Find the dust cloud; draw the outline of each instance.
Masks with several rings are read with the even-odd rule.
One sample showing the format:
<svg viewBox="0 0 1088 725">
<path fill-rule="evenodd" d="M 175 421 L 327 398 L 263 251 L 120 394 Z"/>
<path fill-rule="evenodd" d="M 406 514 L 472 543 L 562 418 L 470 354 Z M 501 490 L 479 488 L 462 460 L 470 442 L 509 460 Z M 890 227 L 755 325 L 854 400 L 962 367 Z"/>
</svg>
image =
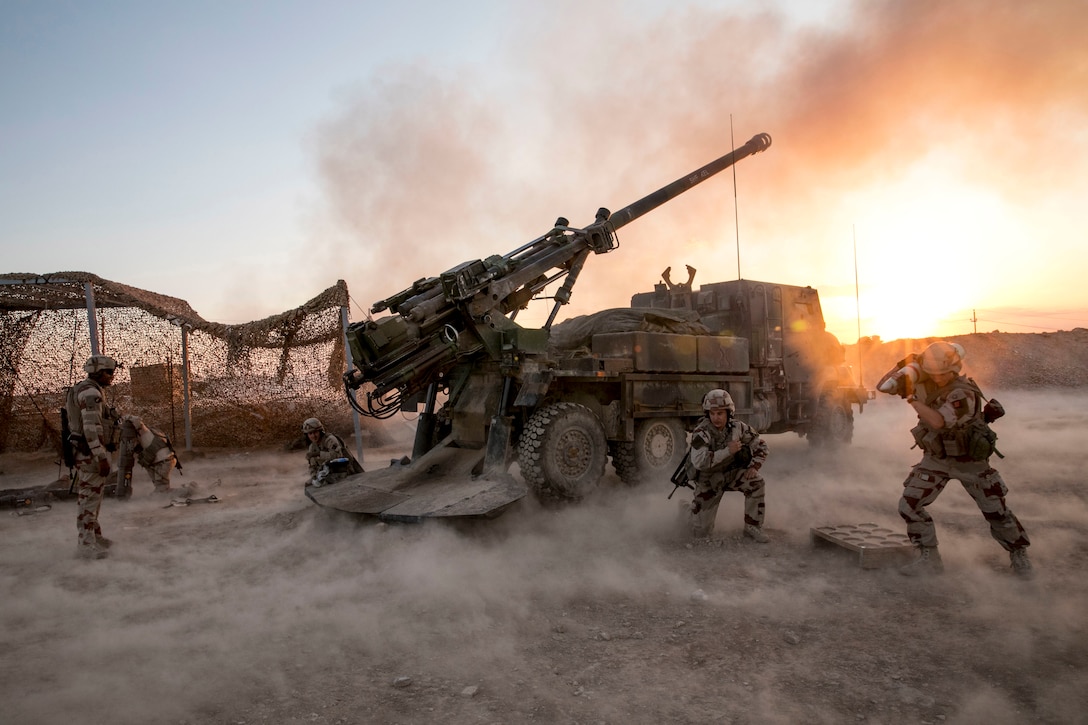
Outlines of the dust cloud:
<svg viewBox="0 0 1088 725">
<path fill-rule="evenodd" d="M 1083 488 L 1088 401 L 1083 392 L 1001 393 L 1008 415 L 998 425 L 1010 504 L 1032 536 L 1037 582 L 1017 581 L 969 496 L 954 482 L 933 506 L 948 575 L 920 585 L 888 569 L 860 570 L 847 553 L 812 547 L 811 526 L 869 522 L 902 531 L 895 509 L 901 482 L 917 457 L 907 432 L 914 419 L 902 401 L 881 396 L 858 417 L 854 444 L 839 451 L 816 451 L 792 434 L 769 437 L 767 527 L 773 542 L 764 547 L 740 540 L 741 496 L 726 495 L 718 516 L 718 543 L 691 547 L 679 525 L 680 493 L 670 501 L 664 483 L 628 489 L 610 474 L 601 489 L 580 505 L 554 509 L 526 500 L 494 520 L 455 524 L 387 525 L 319 509 L 301 495 L 305 463 L 301 452 L 222 453 L 192 458 L 185 476 L 222 502 L 165 508 L 141 477 L 130 502 L 105 501 L 101 521 L 115 551 L 105 562 L 75 560 L 74 503 L 57 501 L 47 513 L 0 517 L 0 586 L 3 592 L 2 677 L 12 695 L 5 707 L 9 722 L 422 722 L 446 712 L 450 722 L 623 721 L 642 711 L 651 721 L 700 722 L 729 713 L 734 722 L 835 722 L 857 711 L 877 722 L 916 722 L 919 713 L 967 723 L 993 710 L 992 722 L 1075 722 L 1084 714 L 1088 635 L 1083 620 L 1088 591 L 1084 576 L 1088 507 Z M 55 475 L 55 463 L 4 456 L 5 485 Z M 401 453 L 394 447 L 366 453 L 369 468 Z M 703 677 L 721 678 L 709 692 L 698 685 Z M 479 696 L 460 696 L 465 687 L 479 687 Z"/>
<path fill-rule="evenodd" d="M 415 64 L 387 68 L 344 94 L 310 140 L 330 219 L 318 244 L 363 305 L 471 259 L 506 253 L 549 229 L 559 214 L 578 226 L 590 222 L 598 205 L 615 210 L 693 171 L 764 130 L 776 140 L 770 151 L 737 164 L 739 212 L 729 171 L 621 230 L 621 251 L 588 263 L 566 316 L 628 304 L 632 293 L 651 289 L 661 269 L 691 264 L 700 269 L 700 283 L 742 277 L 821 286 L 825 293 L 853 288 L 850 229 L 867 208 L 893 199 L 866 196 L 866 189 L 924 189 L 945 176 L 975 181 L 1030 217 L 1037 234 L 1054 225 L 1048 199 L 1074 193 L 1081 181 L 1067 160 L 1085 155 L 1086 87 L 1088 8 L 1081 3 L 1032 4 L 976 0 L 906 3 L 888 1 L 845 4 L 833 23 L 799 26 L 773 11 L 747 13 L 679 7 L 650 25 L 616 3 L 514 4 L 514 26 L 492 62 L 501 73 Z M 996 287 L 1022 282 L 1025 270 L 977 255 L 971 266 Z M 1068 306 L 1052 289 L 1075 289 L 1076 278 L 1054 270 L 1034 303 Z M 898 226 L 915 212 L 905 203 Z"/>
</svg>

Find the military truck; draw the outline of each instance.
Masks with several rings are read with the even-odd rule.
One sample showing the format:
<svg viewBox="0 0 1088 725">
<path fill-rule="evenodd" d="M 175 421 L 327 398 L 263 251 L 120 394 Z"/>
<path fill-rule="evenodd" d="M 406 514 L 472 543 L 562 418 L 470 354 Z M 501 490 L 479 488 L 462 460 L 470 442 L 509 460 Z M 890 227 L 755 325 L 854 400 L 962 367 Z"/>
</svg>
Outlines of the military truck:
<svg viewBox="0 0 1088 725">
<path fill-rule="evenodd" d="M 693 310 L 713 335 L 738 337 L 747 341 L 749 386 L 743 387 L 744 398 L 736 399 L 738 416 L 763 433 L 795 432 L 817 445 L 850 444 L 853 433 L 855 405 L 860 413 L 872 395 L 858 383 L 846 362 L 842 345 L 826 328 L 818 293 L 814 288 L 739 279 L 702 285 L 696 292 L 692 288 L 695 272 L 689 265 L 687 283 L 672 284 L 668 268 L 652 292 L 634 294 L 631 307 Z"/>
<path fill-rule="evenodd" d="M 609 456 L 623 481 L 634 481 L 663 473 L 666 480 L 685 453 L 686 430 L 702 412 L 700 402 L 707 389 L 720 386 L 733 393 L 747 416 L 765 414 L 766 384 L 753 378 L 746 337 L 712 334 L 688 312 L 669 309 L 631 310 L 633 328 L 593 334 L 588 350 L 561 349 L 551 333 L 559 309 L 570 301 L 573 287 L 590 254 L 600 255 L 617 249 L 619 229 L 748 156 L 768 149 L 772 139 L 761 133 L 742 146 L 616 212 L 600 208 L 593 223 L 579 229 L 560 216 L 550 231 L 509 253 L 463 263 L 436 277 L 420 279 L 403 291 L 373 304 L 367 319 L 350 325 L 346 335 L 353 367 L 343 377 L 349 402 L 360 414 L 381 419 L 406 411 L 419 411 L 411 463 L 359 473 L 325 485 L 307 484 L 305 494 L 321 506 L 403 522 L 438 517 L 495 515 L 532 489 L 541 499 L 578 500 L 602 480 Z M 549 298 L 553 307 L 543 328 L 522 327 L 514 318 L 547 287 L 563 281 Z M 516 462 L 521 480 L 510 473 Z"/>
<path fill-rule="evenodd" d="M 604 431 L 612 464 L 621 480 L 632 483 L 647 479 L 667 480 L 684 456 L 687 434 L 703 415 L 702 396 L 713 387 L 728 390 L 736 405 L 736 415 L 762 433 L 796 432 L 814 444 L 832 446 L 851 443 L 855 408 L 862 412 L 870 394 L 855 381 L 838 340 L 827 332 L 817 291 L 813 288 L 743 280 L 708 284 L 693 292 L 694 269 L 689 267 L 689 282 L 673 285 L 666 269 L 653 292 L 634 294 L 630 309 L 607 310 L 557 325 L 551 334 L 555 347 L 589 353 L 567 359 L 556 348 L 552 380 L 538 415 L 550 421 L 571 402 L 592 413 Z M 531 417 L 517 448 L 522 474 L 540 492 L 578 496 L 578 485 L 546 465 L 561 458 L 554 448 L 564 444 Z M 568 482 L 565 490 L 549 491 L 562 481 Z M 591 426 L 585 422 L 582 435 L 588 437 Z"/>
</svg>

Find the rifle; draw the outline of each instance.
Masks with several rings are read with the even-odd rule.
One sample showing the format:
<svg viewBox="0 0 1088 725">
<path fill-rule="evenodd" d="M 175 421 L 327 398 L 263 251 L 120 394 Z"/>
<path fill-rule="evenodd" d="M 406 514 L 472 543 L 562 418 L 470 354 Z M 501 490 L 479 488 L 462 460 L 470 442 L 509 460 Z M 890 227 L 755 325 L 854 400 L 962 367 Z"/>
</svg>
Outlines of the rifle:
<svg viewBox="0 0 1088 725">
<path fill-rule="evenodd" d="M 666 499 L 671 499 L 673 495 L 680 487 L 690 488 L 694 491 L 694 486 L 688 477 L 687 471 L 687 467 L 690 457 L 690 451 L 684 457 L 672 475 L 669 481 L 674 484 L 674 488 Z"/>
<path fill-rule="evenodd" d="M 70 425 L 66 406 L 59 409 L 61 428 L 61 456 L 63 464 L 68 468 L 70 483 L 68 494 L 72 495 L 74 491 L 77 475 L 75 471 L 75 446 L 71 439 L 72 433 Z M 69 395 L 71 390 L 69 387 L 68 393 Z"/>
<path fill-rule="evenodd" d="M 671 499 L 673 494 L 681 487 L 695 489 L 687 474 L 687 467 L 690 457 L 690 450 L 684 457 L 669 480 L 674 484 L 674 489 L 666 499 Z M 746 444 L 742 444 L 741 448 L 735 453 L 729 465 L 725 467 L 724 472 L 748 467 L 751 463 L 753 458 L 750 447 Z M 734 424 L 730 421 L 730 427 Z"/>
</svg>

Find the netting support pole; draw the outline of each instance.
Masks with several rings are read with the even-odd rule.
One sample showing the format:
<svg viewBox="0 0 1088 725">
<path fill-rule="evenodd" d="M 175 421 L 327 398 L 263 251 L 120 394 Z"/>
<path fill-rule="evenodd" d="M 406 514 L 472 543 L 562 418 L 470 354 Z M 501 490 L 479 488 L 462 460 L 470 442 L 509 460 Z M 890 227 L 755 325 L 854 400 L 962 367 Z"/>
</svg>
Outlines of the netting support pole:
<svg viewBox="0 0 1088 725">
<path fill-rule="evenodd" d="M 100 355 L 95 302 L 92 282 L 85 282 L 84 287 L 88 319 L 89 337 L 92 355 Z"/>
<path fill-rule="evenodd" d="M 190 403 L 190 382 L 188 348 L 188 331 L 184 323 L 181 327 L 182 377 L 185 450 L 192 452 L 192 433 Z"/>
<path fill-rule="evenodd" d="M 345 362 L 347 371 L 353 370 L 354 368 L 350 345 L 348 339 L 349 317 L 349 310 L 347 304 L 341 307 L 341 319 Z M 360 464 L 363 465 L 363 452 L 361 430 L 361 425 L 359 413 L 352 407 L 352 413 L 354 434 L 356 449 L 356 457 Z"/>
</svg>

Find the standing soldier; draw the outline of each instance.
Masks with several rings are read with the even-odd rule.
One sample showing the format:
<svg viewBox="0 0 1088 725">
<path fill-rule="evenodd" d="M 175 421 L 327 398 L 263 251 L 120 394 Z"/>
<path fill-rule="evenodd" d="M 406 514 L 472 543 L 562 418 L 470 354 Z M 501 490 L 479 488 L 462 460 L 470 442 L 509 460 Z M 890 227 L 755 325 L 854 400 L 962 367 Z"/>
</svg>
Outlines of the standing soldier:
<svg viewBox="0 0 1088 725">
<path fill-rule="evenodd" d="M 104 559 L 112 542 L 103 536 L 98 520 L 104 490 L 112 469 L 111 454 L 115 449 L 119 430 L 115 411 L 106 405 L 103 388 L 111 386 L 118 362 L 107 355 L 92 355 L 84 364 L 87 378 L 70 388 L 66 401 L 66 414 L 69 422 L 79 480 L 77 508 L 78 553 L 82 558 Z"/>
<path fill-rule="evenodd" d="M 767 543 L 768 539 L 762 529 L 765 513 L 765 482 L 759 470 L 768 456 L 768 447 L 755 430 L 746 423 L 735 419 L 735 405 L 728 392 L 721 389 L 714 389 L 705 394 L 702 407 L 708 414 L 695 427 L 691 439 L 688 476 L 693 482 L 695 491 L 691 507 L 691 523 L 693 535 L 698 538 L 709 537 L 713 534 L 718 507 L 724 491 L 740 491 L 745 495 L 743 535 L 759 543 Z"/>
<path fill-rule="evenodd" d="M 908 537 L 920 554 L 916 560 L 900 570 L 908 576 L 943 572 L 933 520 L 925 508 L 937 499 L 950 479 L 957 479 L 971 496 L 989 524 L 992 537 L 1009 553 L 1013 571 L 1021 577 L 1032 578 L 1033 570 L 1026 550 L 1030 543 L 1024 528 L 1006 504 L 1007 487 L 1000 474 L 988 463 L 997 439 L 987 424 L 1004 413 L 995 400 L 986 406 L 980 389 L 972 379 L 960 375 L 966 351 L 958 344 L 939 341 L 931 344 L 920 354 L 886 375 L 878 384 L 879 391 L 904 397 L 917 414 L 919 422 L 911 432 L 923 453 L 921 461 L 913 467 L 905 482 L 898 512 L 906 523 Z"/>
</svg>

